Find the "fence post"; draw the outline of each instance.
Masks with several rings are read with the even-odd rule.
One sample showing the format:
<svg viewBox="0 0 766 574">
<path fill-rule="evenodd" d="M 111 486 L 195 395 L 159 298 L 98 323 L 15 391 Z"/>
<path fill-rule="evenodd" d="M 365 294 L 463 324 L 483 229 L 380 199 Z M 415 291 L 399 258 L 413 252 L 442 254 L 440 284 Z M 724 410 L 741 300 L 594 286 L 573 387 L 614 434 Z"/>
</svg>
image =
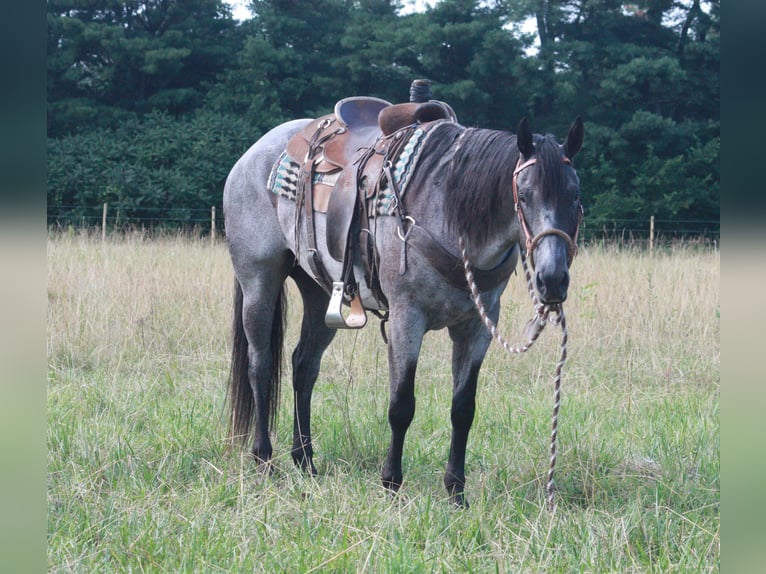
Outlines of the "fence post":
<svg viewBox="0 0 766 574">
<path fill-rule="evenodd" d="M 216 207 L 212 205 L 211 210 L 211 245 L 214 245 L 216 237 L 216 220 L 215 222 Z"/>
<path fill-rule="evenodd" d="M 654 235 L 654 231 L 655 217 L 652 215 L 650 218 L 650 223 L 649 246 L 649 251 L 650 257 L 653 253 Z"/>
<path fill-rule="evenodd" d="M 107 210 L 107 204 L 106 201 L 103 205 L 102 222 L 102 242 L 105 241 L 106 237 L 106 232 Z"/>
</svg>

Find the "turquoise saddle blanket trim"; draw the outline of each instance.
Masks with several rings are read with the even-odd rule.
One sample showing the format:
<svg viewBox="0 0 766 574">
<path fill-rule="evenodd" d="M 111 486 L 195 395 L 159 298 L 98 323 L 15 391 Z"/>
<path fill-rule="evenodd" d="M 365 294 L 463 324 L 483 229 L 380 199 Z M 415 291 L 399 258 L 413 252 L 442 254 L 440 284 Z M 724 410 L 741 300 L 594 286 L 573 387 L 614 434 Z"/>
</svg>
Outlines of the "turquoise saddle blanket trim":
<svg viewBox="0 0 766 574">
<path fill-rule="evenodd" d="M 294 162 L 283 152 L 273 167 L 270 174 L 267 186 L 270 191 L 275 194 L 296 201 L 298 178 L 300 165 Z"/>
<path fill-rule="evenodd" d="M 291 160 L 284 151 L 272 169 L 268 182 L 268 189 L 273 193 L 296 202 L 297 192 L 297 187 L 299 179 L 300 165 Z M 314 173 L 313 180 L 313 184 L 322 184 L 333 187 L 336 182 L 342 170 L 339 169 L 332 173 Z"/>
</svg>

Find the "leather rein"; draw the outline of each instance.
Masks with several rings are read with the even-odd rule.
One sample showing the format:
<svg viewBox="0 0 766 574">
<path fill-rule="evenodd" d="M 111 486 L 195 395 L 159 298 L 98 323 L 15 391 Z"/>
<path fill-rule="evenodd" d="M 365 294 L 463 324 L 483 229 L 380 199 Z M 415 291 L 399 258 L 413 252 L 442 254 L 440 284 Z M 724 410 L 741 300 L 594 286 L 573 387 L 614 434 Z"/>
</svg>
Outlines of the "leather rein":
<svg viewBox="0 0 766 574">
<path fill-rule="evenodd" d="M 533 236 L 527 224 L 519 198 L 517 179 L 519 173 L 529 166 L 536 164 L 537 159 L 533 157 L 523 163 L 520 155 L 513 173 L 512 186 L 514 205 L 519 221 L 525 237 L 525 244 L 527 255 L 531 266 L 534 270 L 534 251 L 545 236 L 550 235 L 554 235 L 561 238 L 566 242 L 567 248 L 568 266 L 571 266 L 572 262 L 578 251 L 577 241 L 579 233 L 579 229 L 583 218 L 584 209 L 581 203 L 579 204 L 577 225 L 575 230 L 574 237 L 570 237 L 567 233 L 559 229 L 551 228 L 545 230 Z M 562 163 L 572 166 L 572 161 L 565 155 L 562 159 Z"/>
</svg>

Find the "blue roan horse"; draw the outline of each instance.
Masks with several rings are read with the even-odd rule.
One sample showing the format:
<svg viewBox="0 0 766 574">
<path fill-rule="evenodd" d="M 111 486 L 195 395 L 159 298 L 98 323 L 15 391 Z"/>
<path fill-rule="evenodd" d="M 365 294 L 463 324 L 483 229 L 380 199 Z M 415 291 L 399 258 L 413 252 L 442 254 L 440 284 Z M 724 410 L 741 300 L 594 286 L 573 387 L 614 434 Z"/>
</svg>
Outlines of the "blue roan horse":
<svg viewBox="0 0 766 574">
<path fill-rule="evenodd" d="M 312 131 L 312 120 L 293 120 L 270 130 L 243 155 L 230 172 L 224 191 L 225 227 L 235 274 L 232 363 L 229 393 L 231 438 L 246 442 L 254 434 L 252 453 L 259 464 L 269 464 L 272 456 L 271 430 L 278 398 L 285 312 L 284 281 L 291 276 L 301 293 L 304 311 L 300 339 L 292 355 L 295 406 L 292 457 L 297 466 L 315 475 L 310 420 L 311 399 L 322 356 L 336 332 L 324 322 L 334 286 L 353 276 L 352 290 L 344 292 L 346 305 L 354 296 L 365 309 L 388 317 L 387 337 L 390 384 L 388 415 L 392 436 L 382 471 L 382 483 L 395 493 L 403 482 L 402 458 L 405 435 L 415 413 L 414 379 L 425 332 L 447 327 L 452 343 L 452 434 L 444 483 L 453 502 L 464 506 L 466 440 L 474 418 L 478 375 L 491 338 L 480 318 L 460 270 L 459 238 L 463 239 L 489 317 L 497 323 L 501 295 L 523 249 L 533 255 L 533 281 L 541 303 L 554 304 L 565 301 L 581 212 L 579 181 L 571 161 L 583 144 L 583 122 L 578 116 L 561 146 L 552 135 L 533 135 L 525 118 L 518 125 L 517 134 L 465 127 L 446 118 L 424 123 L 419 146 L 406 178 L 406 191 L 389 181 L 387 187 L 395 190 L 387 212 L 376 209 L 386 178 L 392 179 L 392 155 L 385 158 L 383 175 L 373 185 L 368 182 L 368 206 L 356 212 L 348 232 L 350 266 L 327 254 L 331 209 L 319 210 L 309 186 L 292 198 L 275 192 L 275 178 L 289 141 L 299 132 Z M 322 152 L 320 139 L 314 138 L 312 150 Z M 363 178 L 357 155 L 356 176 Z"/>
</svg>

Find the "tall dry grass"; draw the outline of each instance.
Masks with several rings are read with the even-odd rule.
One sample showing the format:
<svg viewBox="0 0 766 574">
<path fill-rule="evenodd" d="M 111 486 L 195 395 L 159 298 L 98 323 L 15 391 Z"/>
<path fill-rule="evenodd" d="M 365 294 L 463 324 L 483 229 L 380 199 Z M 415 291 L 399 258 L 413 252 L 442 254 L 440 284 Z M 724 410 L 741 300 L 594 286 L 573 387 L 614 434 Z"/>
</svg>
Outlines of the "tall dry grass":
<svg viewBox="0 0 766 574">
<path fill-rule="evenodd" d="M 270 478 L 259 475 L 246 458 L 225 450 L 223 416 L 233 275 L 224 244 L 188 238 L 127 235 L 101 242 L 100 237 L 74 233 L 52 235 L 48 241 L 48 436 L 49 570 L 54 571 L 310 571 L 429 572 L 438 571 L 563 572 L 716 571 L 719 557 L 718 475 L 719 297 L 720 255 L 711 249 L 678 245 L 653 253 L 608 247 L 584 247 L 574 264 L 567 310 L 570 358 L 564 372 L 557 482 L 559 507 L 553 517 L 544 510 L 544 487 L 551 406 L 551 381 L 560 335 L 549 327 L 537 345 L 523 357 L 509 357 L 497 345 L 490 349 L 480 379 L 477 419 L 469 441 L 467 494 L 474 506 L 462 513 L 451 509 L 440 481 L 449 446 L 450 350 L 445 332 L 428 334 L 418 369 L 416 418 L 406 440 L 404 496 L 391 501 L 377 479 L 388 442 L 386 350 L 374 320 L 361 332 L 341 332 L 326 354 L 315 394 L 313 421 L 320 477 L 303 477 L 290 463 L 291 407 L 288 382 L 275 438 L 277 474 Z M 514 276 L 505 297 L 500 327 L 512 340 L 531 313 L 522 278 Z M 287 350 L 297 341 L 300 299 L 291 290 Z"/>
</svg>

